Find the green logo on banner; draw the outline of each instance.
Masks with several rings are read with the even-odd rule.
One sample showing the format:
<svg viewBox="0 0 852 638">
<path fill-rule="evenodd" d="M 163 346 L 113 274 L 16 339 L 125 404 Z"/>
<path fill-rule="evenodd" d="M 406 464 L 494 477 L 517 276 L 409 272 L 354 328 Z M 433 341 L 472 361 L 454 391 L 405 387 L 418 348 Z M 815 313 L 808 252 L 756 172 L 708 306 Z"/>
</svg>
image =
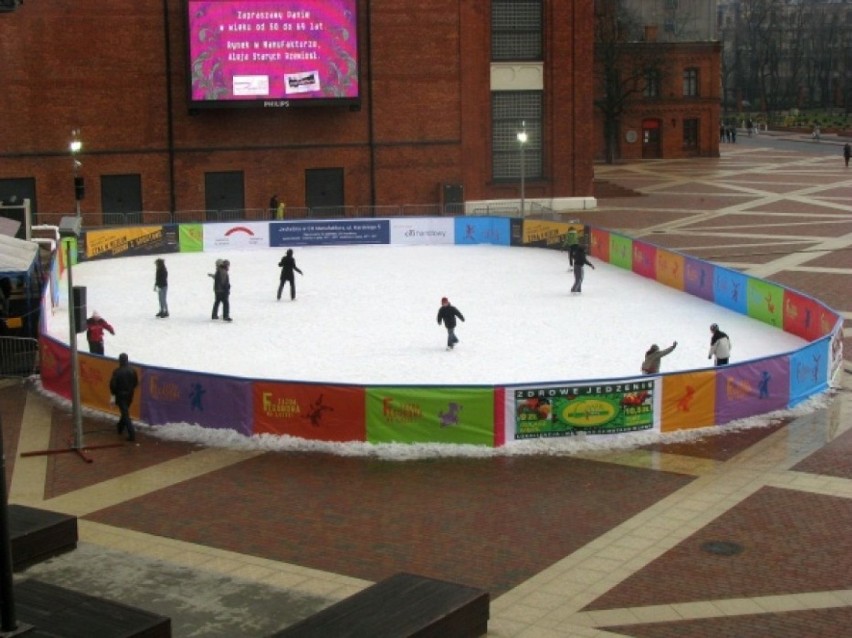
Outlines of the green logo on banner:
<svg viewBox="0 0 852 638">
<path fill-rule="evenodd" d="M 203 225 L 199 223 L 191 224 L 180 224 L 178 233 L 179 241 L 179 248 L 180 252 L 203 252 Z"/>
<path fill-rule="evenodd" d="M 367 441 L 373 443 L 442 443 L 483 445 L 494 446 L 494 401 L 492 388 L 369 388 L 366 393 Z"/>
</svg>

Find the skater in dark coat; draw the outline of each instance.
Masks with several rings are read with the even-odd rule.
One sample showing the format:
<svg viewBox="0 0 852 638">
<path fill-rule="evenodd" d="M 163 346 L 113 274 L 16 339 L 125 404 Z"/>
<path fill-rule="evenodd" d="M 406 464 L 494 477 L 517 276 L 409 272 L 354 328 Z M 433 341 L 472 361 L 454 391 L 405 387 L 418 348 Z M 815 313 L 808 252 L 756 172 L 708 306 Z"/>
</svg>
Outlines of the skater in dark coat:
<svg viewBox="0 0 852 638">
<path fill-rule="evenodd" d="M 230 292 L 229 269 L 230 262 L 227 260 L 217 260 L 216 264 L 217 266 L 215 274 L 208 275 L 214 279 L 214 291 L 215 299 L 211 317 L 214 321 L 219 319 L 218 314 L 220 303 L 223 311 L 223 320 L 227 322 L 231 322 L 229 299 Z"/>
<path fill-rule="evenodd" d="M 641 366 L 641 370 L 643 374 L 657 374 L 660 370 L 661 359 L 665 356 L 673 352 L 677 345 L 677 341 L 674 341 L 672 345 L 668 348 L 661 350 L 657 344 L 653 344 L 645 353 L 645 357 Z"/>
<path fill-rule="evenodd" d="M 116 425 L 118 434 L 122 434 L 127 429 L 127 441 L 135 441 L 135 430 L 130 415 L 130 408 L 138 381 L 137 373 L 129 364 L 127 353 L 120 353 L 119 358 L 119 366 L 113 371 L 109 385 L 110 391 L 120 412 L 120 418 Z"/>
<path fill-rule="evenodd" d="M 87 328 L 86 333 L 90 353 L 104 355 L 104 332 L 107 331 L 115 336 L 115 330 L 106 320 L 102 318 L 98 312 L 94 311 L 91 317 L 87 318 L 86 325 Z"/>
<path fill-rule="evenodd" d="M 155 281 L 154 290 L 158 292 L 159 310 L 156 317 L 160 318 L 165 318 L 169 317 L 167 300 L 168 280 L 168 271 L 165 265 L 164 259 L 159 258 L 155 260 L 156 269 L 155 274 Z"/>
<path fill-rule="evenodd" d="M 571 292 L 582 293 L 581 289 L 584 276 L 584 266 L 587 265 L 594 269 L 595 267 L 587 258 L 585 250 L 581 245 L 578 245 L 574 252 L 573 261 L 574 283 L 571 289 Z"/>
<path fill-rule="evenodd" d="M 459 310 L 450 303 L 447 297 L 443 297 L 441 301 L 441 307 L 438 312 L 437 317 L 437 322 L 439 325 L 443 322 L 448 334 L 447 341 L 447 350 L 453 349 L 455 344 L 460 340 L 455 336 L 456 318 L 458 318 L 463 322 L 466 320 Z"/>
<path fill-rule="evenodd" d="M 277 293 L 277 299 L 280 300 L 285 285 L 288 281 L 290 285 L 290 296 L 291 300 L 295 300 L 296 294 L 295 278 L 294 273 L 298 272 L 301 276 L 303 273 L 296 265 L 292 249 L 288 249 L 285 256 L 281 259 L 278 265 L 281 269 L 280 282 Z"/>
</svg>

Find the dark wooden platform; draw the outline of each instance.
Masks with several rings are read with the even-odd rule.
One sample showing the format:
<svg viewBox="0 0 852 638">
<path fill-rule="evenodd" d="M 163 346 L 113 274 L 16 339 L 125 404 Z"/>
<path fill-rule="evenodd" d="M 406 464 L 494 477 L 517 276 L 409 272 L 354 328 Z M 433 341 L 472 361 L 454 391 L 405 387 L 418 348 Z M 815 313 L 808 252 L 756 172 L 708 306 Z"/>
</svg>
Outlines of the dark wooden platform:
<svg viewBox="0 0 852 638">
<path fill-rule="evenodd" d="M 475 588 L 407 573 L 399 573 L 335 604 L 275 634 L 269 638 L 474 638 L 486 635 L 489 615 L 489 593 Z"/>
<path fill-rule="evenodd" d="M 78 541 L 77 517 L 20 505 L 8 505 L 9 531 L 13 570 L 20 571 L 54 556 L 75 549 Z"/>
<path fill-rule="evenodd" d="M 34 580 L 25 580 L 16 584 L 14 590 L 18 623 L 28 625 L 33 628 L 22 635 L 28 638 L 171 638 L 171 619 L 123 604 L 104 600 Z"/>
</svg>

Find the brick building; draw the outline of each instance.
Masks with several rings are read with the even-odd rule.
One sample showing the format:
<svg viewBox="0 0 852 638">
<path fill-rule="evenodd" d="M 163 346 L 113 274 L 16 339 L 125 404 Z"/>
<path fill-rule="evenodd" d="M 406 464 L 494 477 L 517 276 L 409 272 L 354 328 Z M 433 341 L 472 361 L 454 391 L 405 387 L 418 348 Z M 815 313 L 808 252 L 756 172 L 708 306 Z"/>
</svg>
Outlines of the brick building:
<svg viewBox="0 0 852 638">
<path fill-rule="evenodd" d="M 69 213 L 76 207 L 72 173 L 85 180 L 85 197 L 80 203 L 86 225 L 146 219 L 138 211 L 263 210 L 274 193 L 290 207 L 351 207 L 438 203 L 442 198 L 466 201 L 468 210 L 495 200 L 518 200 L 522 173 L 528 200 L 561 207 L 590 204 L 593 186 L 592 75 L 592 5 L 584 0 L 544 0 L 536 1 L 426 0 L 414 3 L 389 0 L 269 0 L 271 9 L 314 7 L 316 15 L 333 5 L 352 4 L 357 41 L 357 99 L 288 108 L 192 108 L 188 74 L 195 80 L 196 68 L 189 64 L 191 15 L 192 0 L 149 2 L 80 0 L 76 2 L 24 3 L 14 12 L 0 14 L 0 59 L 4 88 L 0 96 L 4 124 L 0 147 L 0 199 L 29 197 L 38 221 L 48 221 L 44 213 Z M 83 145 L 78 156 L 68 154 L 74 131 Z M 521 146 L 516 133 L 525 129 L 528 141 Z"/>
</svg>

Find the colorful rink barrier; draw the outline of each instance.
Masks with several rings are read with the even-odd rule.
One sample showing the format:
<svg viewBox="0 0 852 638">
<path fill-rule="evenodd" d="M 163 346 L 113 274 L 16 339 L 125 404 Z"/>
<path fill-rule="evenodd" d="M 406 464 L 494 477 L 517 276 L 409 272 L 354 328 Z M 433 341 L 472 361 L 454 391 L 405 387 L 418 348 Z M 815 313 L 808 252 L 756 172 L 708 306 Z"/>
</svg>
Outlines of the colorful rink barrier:
<svg viewBox="0 0 852 638">
<path fill-rule="evenodd" d="M 490 244 L 562 249 L 567 236 L 589 246 L 591 256 L 685 293 L 691 294 L 805 339 L 810 343 L 793 352 L 724 366 L 621 379 L 571 380 L 500 386 L 375 386 L 242 378 L 151 366 L 137 366 L 141 387 L 131 411 L 134 418 L 154 427 L 187 422 L 204 428 L 233 430 L 242 435 L 284 435 L 326 442 L 441 443 L 498 447 L 532 439 L 645 431 L 663 433 L 708 427 L 788 408 L 826 390 L 842 365 L 842 317 L 816 299 L 781 286 L 607 230 L 568 222 L 491 217 L 243 222 L 100 229 L 86 233 L 79 246 L 78 261 L 148 254 L 221 250 L 265 250 L 282 246 L 374 244 L 408 245 L 449 244 L 459 245 Z M 82 405 L 105 413 L 118 414 L 109 400 L 108 381 L 116 360 L 78 353 Z M 44 389 L 69 399 L 71 394 L 70 347 L 41 331 L 41 381 Z"/>
</svg>

